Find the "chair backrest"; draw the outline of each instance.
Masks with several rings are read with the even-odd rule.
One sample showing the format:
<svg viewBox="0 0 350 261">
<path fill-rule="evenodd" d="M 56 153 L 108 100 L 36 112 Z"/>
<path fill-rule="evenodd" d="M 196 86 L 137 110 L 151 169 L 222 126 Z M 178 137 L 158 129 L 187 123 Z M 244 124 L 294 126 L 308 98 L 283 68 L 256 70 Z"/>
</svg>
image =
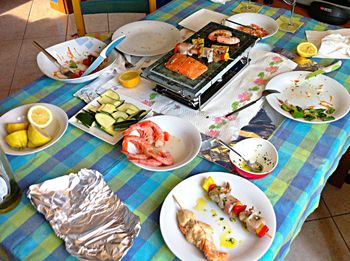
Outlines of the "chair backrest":
<svg viewBox="0 0 350 261">
<path fill-rule="evenodd" d="M 83 36 L 86 34 L 85 25 L 84 21 L 83 14 L 106 13 L 120 13 L 124 12 L 133 13 L 150 13 L 156 10 L 156 0 L 89 0 L 85 1 L 77 0 L 72 0 L 73 9 L 77 28 L 77 32 L 79 36 Z"/>
<path fill-rule="evenodd" d="M 149 0 L 89 0 L 85 1 L 81 1 L 80 5 L 81 7 L 81 11 L 83 14 L 104 13 L 117 13 L 121 12 L 138 13 L 149 13 L 150 11 L 149 4 Z"/>
</svg>

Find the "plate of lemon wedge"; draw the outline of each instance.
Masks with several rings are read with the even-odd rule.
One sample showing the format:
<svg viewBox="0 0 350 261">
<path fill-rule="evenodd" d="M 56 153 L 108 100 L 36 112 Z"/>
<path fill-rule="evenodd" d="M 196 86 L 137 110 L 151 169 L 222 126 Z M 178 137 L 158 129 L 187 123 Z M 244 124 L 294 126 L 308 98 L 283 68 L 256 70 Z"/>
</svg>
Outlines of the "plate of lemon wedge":
<svg viewBox="0 0 350 261">
<path fill-rule="evenodd" d="M 46 103 L 34 103 L 30 104 L 26 104 L 15 108 L 7 112 L 0 117 L 0 145 L 6 154 L 11 155 L 25 155 L 34 153 L 42 150 L 54 144 L 63 135 L 67 128 L 68 124 L 68 118 L 65 112 L 60 108 L 54 105 Z"/>
</svg>

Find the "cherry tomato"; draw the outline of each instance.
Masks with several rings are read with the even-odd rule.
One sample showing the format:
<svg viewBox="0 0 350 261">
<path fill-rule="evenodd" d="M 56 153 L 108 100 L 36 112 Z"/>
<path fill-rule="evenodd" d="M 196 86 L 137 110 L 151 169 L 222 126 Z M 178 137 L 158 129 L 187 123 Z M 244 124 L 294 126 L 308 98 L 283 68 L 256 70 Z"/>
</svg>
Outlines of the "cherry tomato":
<svg viewBox="0 0 350 261">
<path fill-rule="evenodd" d="M 90 64 L 90 60 L 91 59 L 88 58 L 84 59 L 82 63 L 86 66 L 89 66 Z"/>
<path fill-rule="evenodd" d="M 75 73 L 75 74 L 70 75 L 70 79 L 79 78 L 80 76 L 80 75 Z"/>
<path fill-rule="evenodd" d="M 245 210 L 247 206 L 242 204 L 243 203 L 237 202 L 239 203 L 236 203 L 232 210 L 234 214 L 238 217 L 241 212 Z"/>
<path fill-rule="evenodd" d="M 266 225 L 263 225 L 256 230 L 256 235 L 257 233 L 258 237 L 262 237 L 267 233 L 269 229 Z"/>
<path fill-rule="evenodd" d="M 210 192 L 212 190 L 216 187 L 218 186 L 215 184 L 211 184 L 208 188 L 208 192 Z"/>
</svg>

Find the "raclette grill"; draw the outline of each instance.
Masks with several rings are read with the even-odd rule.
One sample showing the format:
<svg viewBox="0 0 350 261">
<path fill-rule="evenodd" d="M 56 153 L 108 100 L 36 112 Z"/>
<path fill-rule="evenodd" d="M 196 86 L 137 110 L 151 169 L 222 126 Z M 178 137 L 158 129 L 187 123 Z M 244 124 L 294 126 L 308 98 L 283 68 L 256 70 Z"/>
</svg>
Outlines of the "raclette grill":
<svg viewBox="0 0 350 261">
<path fill-rule="evenodd" d="M 211 22 L 190 37 L 185 42 L 192 42 L 192 39 L 205 38 L 205 47 L 211 47 L 211 45 L 224 45 L 219 43 L 210 41 L 207 37 L 212 31 L 222 29 L 231 31 L 233 35 L 240 39 L 240 44 L 230 46 L 229 51 L 230 59 L 226 61 L 213 62 L 208 64 L 206 58 L 193 57 L 202 63 L 208 66 L 208 70 L 196 79 L 192 80 L 183 75 L 169 70 L 165 67 L 165 63 L 170 59 L 174 52 L 170 51 L 142 72 L 141 76 L 154 82 L 157 84 L 154 90 L 161 94 L 165 95 L 193 109 L 198 110 L 212 99 L 217 94 L 222 90 L 226 83 L 230 80 L 240 71 L 245 67 L 249 61 L 249 51 L 255 44 L 259 38 L 217 23 Z"/>
</svg>

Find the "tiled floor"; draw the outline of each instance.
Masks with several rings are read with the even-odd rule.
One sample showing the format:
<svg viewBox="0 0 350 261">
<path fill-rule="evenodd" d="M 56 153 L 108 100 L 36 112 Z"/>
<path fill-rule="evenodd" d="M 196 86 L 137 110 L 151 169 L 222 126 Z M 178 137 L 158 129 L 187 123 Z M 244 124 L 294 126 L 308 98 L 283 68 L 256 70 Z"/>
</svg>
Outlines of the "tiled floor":
<svg viewBox="0 0 350 261">
<path fill-rule="evenodd" d="M 18 90 L 42 75 L 36 64 L 36 56 L 38 52 L 32 45 L 32 41 L 35 40 L 47 47 L 71 38 L 75 31 L 74 17 L 59 13 L 49 8 L 49 0 L 0 0 L 0 99 L 1 99 Z M 319 208 L 310 216 L 303 226 L 301 231 L 293 243 L 291 250 L 286 259 L 290 261 L 331 260 L 350 260 L 350 185 L 346 185 L 340 190 L 331 186 L 327 185 L 323 193 Z M 113 32 L 119 27 L 124 24 L 141 19 L 145 15 L 141 14 L 99 14 L 85 17 L 88 32 Z"/>
<path fill-rule="evenodd" d="M 1 99 L 18 90 L 43 75 L 36 64 L 37 49 L 32 44 L 33 39 L 37 41 L 43 46 L 46 47 L 71 39 L 76 32 L 74 16 L 62 14 L 50 8 L 50 0 L 0 0 L 0 99 Z M 86 27 L 87 33 L 108 32 L 113 32 L 122 25 L 141 19 L 145 14 L 98 14 L 85 16 Z"/>
</svg>

